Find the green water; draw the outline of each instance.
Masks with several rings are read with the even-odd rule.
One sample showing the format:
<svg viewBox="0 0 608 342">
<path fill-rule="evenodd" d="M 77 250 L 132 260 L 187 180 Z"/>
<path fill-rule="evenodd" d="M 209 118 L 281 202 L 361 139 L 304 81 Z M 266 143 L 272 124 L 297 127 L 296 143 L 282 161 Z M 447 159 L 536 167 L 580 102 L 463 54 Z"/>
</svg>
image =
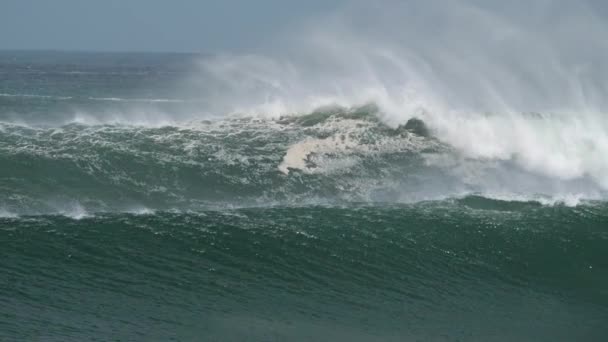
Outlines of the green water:
<svg viewBox="0 0 608 342">
<path fill-rule="evenodd" d="M 2 219 L 0 235 L 3 242 L 0 262 L 6 282 L 2 286 L 2 335 L 3 339 L 44 340 L 376 340 L 581 341 L 601 341 L 608 331 L 605 323 L 608 319 L 608 273 L 608 218 L 605 207 L 563 208 L 527 208 L 506 212 L 489 212 L 454 203 L 388 207 L 325 208 L 321 207 L 258 209 L 201 212 L 197 214 L 160 213 L 151 215 L 112 214 L 78 220 L 61 217 Z"/>
</svg>

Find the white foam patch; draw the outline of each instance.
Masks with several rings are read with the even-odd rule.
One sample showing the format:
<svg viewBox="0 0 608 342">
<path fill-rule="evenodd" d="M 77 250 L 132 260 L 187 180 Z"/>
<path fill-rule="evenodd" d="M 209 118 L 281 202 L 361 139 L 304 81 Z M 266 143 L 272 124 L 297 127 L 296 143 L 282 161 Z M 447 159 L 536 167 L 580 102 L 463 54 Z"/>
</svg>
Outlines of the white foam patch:
<svg viewBox="0 0 608 342">
<path fill-rule="evenodd" d="M 141 216 L 152 215 L 155 213 L 155 210 L 146 207 L 140 206 L 138 207 L 136 207 L 128 209 L 126 212 L 132 214 Z"/>
<path fill-rule="evenodd" d="M 317 171 L 319 167 L 309 165 L 311 154 L 318 154 L 343 153 L 348 149 L 357 146 L 350 138 L 346 138 L 342 139 L 334 136 L 326 139 L 308 139 L 290 146 L 278 168 L 282 173 L 287 174 L 289 173 L 289 169 L 298 169 L 309 173 Z"/>
<path fill-rule="evenodd" d="M 134 126 L 152 128 L 171 126 L 176 126 L 181 123 L 184 124 L 181 120 L 177 120 L 168 113 L 148 108 L 142 109 L 135 107 L 125 111 L 119 111 L 115 109 L 102 113 L 94 113 L 83 111 L 74 112 L 72 118 L 67 123 L 72 123 L 91 126 L 100 125 L 111 125 Z"/>
<path fill-rule="evenodd" d="M 89 213 L 87 211 L 80 203 L 76 202 L 73 203 L 63 208 L 58 211 L 61 215 L 69 217 L 76 220 L 80 220 L 86 218 L 92 217 L 93 216 Z"/>
<path fill-rule="evenodd" d="M 332 132 L 328 138 L 307 138 L 289 146 L 281 162 L 278 166 L 279 171 L 287 175 L 290 169 L 297 169 L 307 173 L 328 173 L 349 168 L 358 163 L 361 159 L 389 153 L 398 152 L 415 151 L 434 146 L 435 142 L 411 134 L 399 135 L 392 137 L 382 133 L 372 132 L 377 123 L 363 120 L 332 118 L 312 127 L 317 133 L 324 132 Z"/>
<path fill-rule="evenodd" d="M 574 207 L 579 205 L 585 201 L 590 200 L 587 195 L 574 193 L 572 194 L 567 194 L 558 196 L 554 196 L 549 198 L 541 198 L 537 199 L 541 204 L 546 205 L 552 206 L 557 205 L 565 205 L 570 207 Z"/>
<path fill-rule="evenodd" d="M 18 215 L 4 208 L 0 208 L 0 218 L 14 218 L 18 217 Z"/>
<path fill-rule="evenodd" d="M 505 193 L 499 193 L 486 192 L 482 193 L 474 194 L 485 198 L 508 202 L 537 202 L 544 206 L 555 206 L 562 205 L 570 207 L 575 207 L 587 201 L 594 200 L 594 198 L 589 198 L 589 196 L 585 194 L 575 193 L 565 193 L 561 194 L 545 195 Z M 466 195 L 456 196 L 460 198 L 468 196 L 473 194 L 468 194 Z"/>
<path fill-rule="evenodd" d="M 608 189 L 608 126 L 608 121 L 598 114 L 577 113 L 570 115 L 551 115 L 537 116 L 520 114 L 500 115 L 463 114 L 451 115 L 451 120 L 432 118 L 431 124 L 440 139 L 454 147 L 465 157 L 485 161 L 511 161 L 525 170 L 552 178 L 563 180 L 571 180 L 589 177 L 604 189 Z"/>
</svg>

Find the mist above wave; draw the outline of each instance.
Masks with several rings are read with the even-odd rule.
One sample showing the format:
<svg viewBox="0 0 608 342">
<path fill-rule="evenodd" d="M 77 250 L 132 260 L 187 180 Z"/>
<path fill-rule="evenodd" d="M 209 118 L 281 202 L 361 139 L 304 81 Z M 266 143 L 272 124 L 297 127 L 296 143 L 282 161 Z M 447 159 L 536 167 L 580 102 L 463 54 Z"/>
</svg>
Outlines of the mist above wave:
<svg viewBox="0 0 608 342">
<path fill-rule="evenodd" d="M 339 10 L 288 31 L 260 54 L 219 56 L 201 61 L 200 84 L 204 94 L 211 94 L 213 111 L 242 113 L 265 117 L 275 117 L 289 113 L 308 113 L 320 106 L 335 104 L 348 107 L 371 102 L 378 105 L 381 120 L 392 127 L 402 125 L 412 118 L 422 119 L 436 138 L 455 148 L 463 159 L 511 163 L 532 174 L 565 181 L 589 179 L 602 189 L 608 188 L 608 119 L 607 115 L 608 43 L 603 39 L 608 33 L 608 22 L 594 11 L 593 2 L 534 1 L 526 6 L 474 1 L 390 1 L 377 4 L 353 2 Z M 341 144 L 332 144 L 338 150 Z M 309 146 L 320 143 L 308 142 Z"/>
</svg>

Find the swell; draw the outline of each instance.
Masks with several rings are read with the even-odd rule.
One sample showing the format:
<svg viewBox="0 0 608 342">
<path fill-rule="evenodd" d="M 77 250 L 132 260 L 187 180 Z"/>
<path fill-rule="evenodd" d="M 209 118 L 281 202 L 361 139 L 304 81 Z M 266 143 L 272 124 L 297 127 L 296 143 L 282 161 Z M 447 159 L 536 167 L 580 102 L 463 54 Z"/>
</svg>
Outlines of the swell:
<svg viewBox="0 0 608 342">
<path fill-rule="evenodd" d="M 53 339 L 95 335 L 131 339 L 138 329 L 106 329 L 108 325 L 146 326 L 146 335 L 164 339 L 188 337 L 183 335 L 263 338 L 269 334 L 285 339 L 307 340 L 329 335 L 341 340 L 349 336 L 363 340 L 436 339 L 440 336 L 461 337 L 473 336 L 480 340 L 600 340 L 606 333 L 605 321 L 608 317 L 608 263 L 608 211 L 605 205 L 578 208 L 529 206 L 514 212 L 489 212 L 435 203 L 410 206 L 338 208 L 311 207 L 205 211 L 194 214 L 158 213 L 151 215 L 110 214 L 76 220 L 57 216 L 0 220 L 0 236 L 5 243 L 0 253 L 0 268 L 8 281 L 0 284 L 1 311 L 14 306 L 15 320 L 6 322 L 0 336 L 32 338 L 41 334 Z M 62 324 L 52 324 L 59 316 Z"/>
</svg>

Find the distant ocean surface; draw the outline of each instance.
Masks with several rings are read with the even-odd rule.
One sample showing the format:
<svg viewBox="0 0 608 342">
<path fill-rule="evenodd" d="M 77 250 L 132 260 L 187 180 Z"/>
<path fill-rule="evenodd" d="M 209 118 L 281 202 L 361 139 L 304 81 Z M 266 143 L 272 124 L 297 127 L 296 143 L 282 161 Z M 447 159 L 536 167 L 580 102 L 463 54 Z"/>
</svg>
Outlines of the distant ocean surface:
<svg viewBox="0 0 608 342">
<path fill-rule="evenodd" d="M 599 154 L 603 131 L 591 131 L 579 145 L 540 145 L 528 155 L 514 152 L 513 157 L 495 158 L 464 153 L 465 148 L 487 148 L 492 135 L 480 136 L 480 145 L 455 144 L 455 137 L 442 131 L 438 122 L 412 118 L 389 124 L 378 105 L 325 106 L 303 113 L 225 115 L 211 110 L 204 81 L 192 76 L 205 56 L 168 54 L 125 54 L 0 51 L 0 341 L 608 341 L 608 204 L 605 157 Z M 518 128 L 534 137 L 541 126 L 548 142 L 575 126 L 544 113 L 522 114 Z M 583 177 L 566 177 L 568 160 L 542 159 L 561 148 L 567 156 L 586 151 L 591 157 L 581 163 Z M 497 137 L 500 146 L 523 143 Z M 499 120 L 483 122 L 488 125 L 505 125 Z"/>
</svg>

